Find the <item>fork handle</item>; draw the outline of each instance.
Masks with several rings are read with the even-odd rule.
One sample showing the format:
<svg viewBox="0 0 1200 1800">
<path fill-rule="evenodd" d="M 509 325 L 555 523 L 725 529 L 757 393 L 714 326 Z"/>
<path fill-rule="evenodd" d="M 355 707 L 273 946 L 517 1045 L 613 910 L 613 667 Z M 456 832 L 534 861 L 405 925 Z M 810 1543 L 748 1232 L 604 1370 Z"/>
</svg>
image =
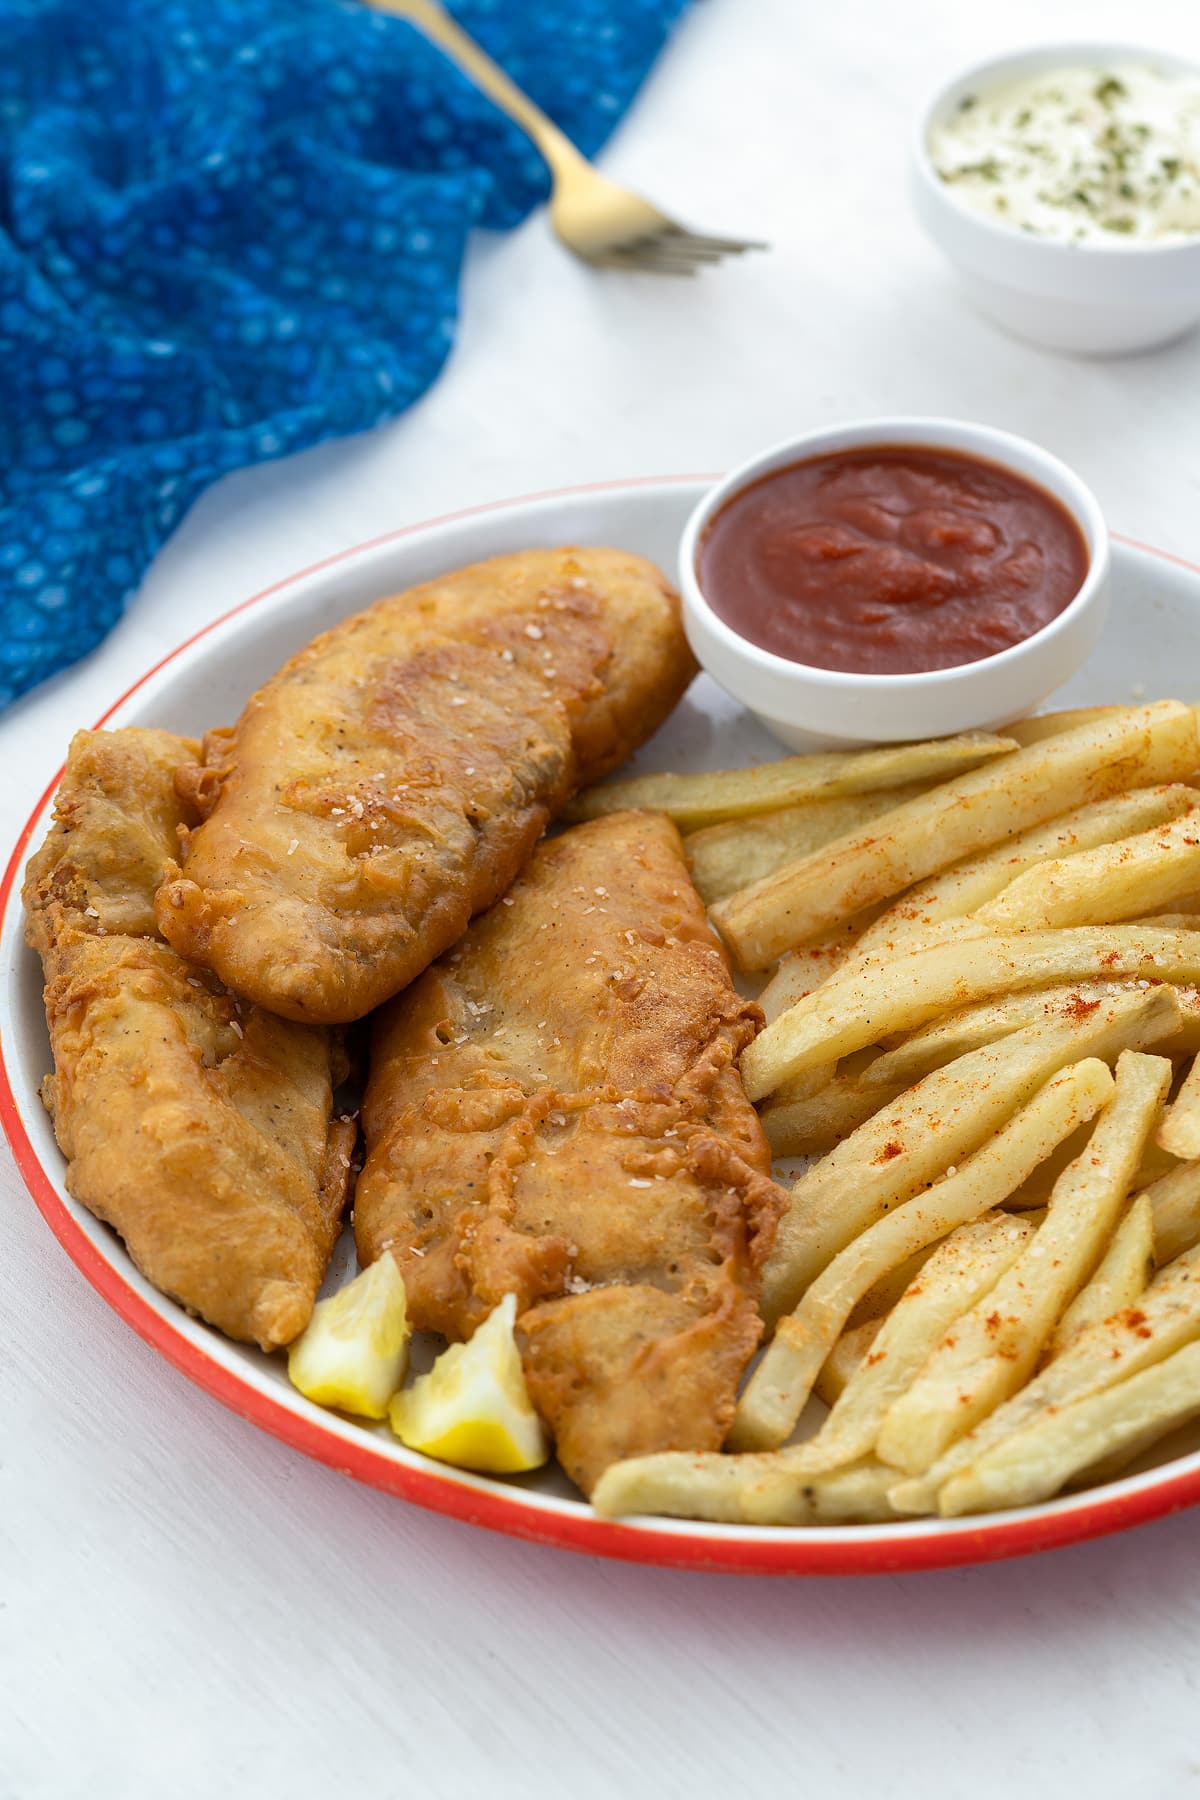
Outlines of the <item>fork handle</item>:
<svg viewBox="0 0 1200 1800">
<path fill-rule="evenodd" d="M 478 88 L 494 101 L 532 140 L 554 172 L 586 160 L 561 130 L 541 111 L 445 10 L 438 0 L 371 0 L 377 9 L 411 20 L 454 61 Z"/>
</svg>

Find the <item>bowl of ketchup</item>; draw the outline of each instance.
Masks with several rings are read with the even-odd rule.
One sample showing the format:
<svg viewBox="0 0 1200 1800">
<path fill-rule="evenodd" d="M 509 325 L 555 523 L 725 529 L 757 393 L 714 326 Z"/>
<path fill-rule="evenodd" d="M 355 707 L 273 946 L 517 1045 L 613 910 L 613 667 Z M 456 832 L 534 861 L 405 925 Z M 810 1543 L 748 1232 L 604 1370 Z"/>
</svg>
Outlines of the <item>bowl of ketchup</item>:
<svg viewBox="0 0 1200 1800">
<path fill-rule="evenodd" d="M 685 625 L 694 653 L 710 674 L 791 748 L 894 741 L 1000 726 L 1035 708 L 1075 673 L 1098 641 L 1105 617 L 1109 566 L 1108 534 L 1096 499 L 1073 472 L 1037 444 L 987 427 L 945 420 L 897 418 L 841 426 L 798 437 L 742 465 L 705 497 L 685 528 L 679 561 Z"/>
</svg>

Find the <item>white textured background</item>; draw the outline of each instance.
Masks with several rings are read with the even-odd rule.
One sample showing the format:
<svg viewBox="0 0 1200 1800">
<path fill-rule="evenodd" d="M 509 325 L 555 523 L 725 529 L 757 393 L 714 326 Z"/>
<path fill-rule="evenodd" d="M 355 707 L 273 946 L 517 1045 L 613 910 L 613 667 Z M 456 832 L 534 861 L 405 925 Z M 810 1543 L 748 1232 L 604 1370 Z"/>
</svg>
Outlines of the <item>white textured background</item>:
<svg viewBox="0 0 1200 1800">
<path fill-rule="evenodd" d="M 794 1790 L 813 1797 L 1167 1799 L 1200 1794 L 1200 1514 L 1032 1561 L 922 1577 L 771 1583 L 606 1565 L 491 1538 L 361 1489 L 262 1437 L 177 1376 L 108 1312 L 48 1236 L 5 1153 L 0 1168 L 0 1795 L 5 1800 L 191 1800 L 202 1795 L 325 1796 L 702 1796 Z M 1058 359 L 1007 340 L 970 313 L 907 213 L 902 162 L 912 113 L 927 88 L 961 62 L 1037 39 L 1111 33 L 1200 54 L 1197 1 L 1014 0 L 999 9 L 956 0 L 697 0 L 605 163 L 696 224 L 771 238 L 775 250 L 689 285 L 593 275 L 559 253 L 538 217 L 508 239 L 478 241 L 467 269 L 461 337 L 443 380 L 406 418 L 374 435 L 228 480 L 201 502 L 159 559 L 124 623 L 91 660 L 0 719 L 0 838 L 6 846 L 62 755 L 66 738 L 192 628 L 278 576 L 374 533 L 475 502 L 593 478 L 717 469 L 794 430 L 844 416 L 911 410 L 974 417 L 1037 437 L 1091 480 L 1117 529 L 1200 562 L 1200 337 L 1148 357 L 1096 364 Z M 1200 693 L 1200 672 L 1181 671 L 1181 688 Z"/>
</svg>

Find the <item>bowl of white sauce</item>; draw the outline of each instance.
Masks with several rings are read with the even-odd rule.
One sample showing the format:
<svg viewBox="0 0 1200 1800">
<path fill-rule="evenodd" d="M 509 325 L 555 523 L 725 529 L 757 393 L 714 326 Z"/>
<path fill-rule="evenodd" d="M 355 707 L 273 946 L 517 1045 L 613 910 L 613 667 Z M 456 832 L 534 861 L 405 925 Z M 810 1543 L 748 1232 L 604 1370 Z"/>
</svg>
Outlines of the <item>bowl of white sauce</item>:
<svg viewBox="0 0 1200 1800">
<path fill-rule="evenodd" d="M 1178 337 L 1200 321 L 1200 65 L 1170 54 L 1114 44 L 1073 44 L 1032 49 L 975 66 L 942 87 L 918 119 L 913 155 L 913 193 L 919 216 L 981 310 L 1016 335 L 1050 348 L 1081 354 L 1115 354 L 1144 350 Z"/>
</svg>

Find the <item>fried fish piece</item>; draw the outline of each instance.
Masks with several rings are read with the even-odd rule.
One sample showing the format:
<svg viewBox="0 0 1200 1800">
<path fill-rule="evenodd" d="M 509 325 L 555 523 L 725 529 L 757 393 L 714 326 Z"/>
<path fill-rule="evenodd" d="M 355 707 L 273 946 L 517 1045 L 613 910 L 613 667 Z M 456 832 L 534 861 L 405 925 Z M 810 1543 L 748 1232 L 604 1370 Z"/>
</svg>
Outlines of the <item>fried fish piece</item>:
<svg viewBox="0 0 1200 1800">
<path fill-rule="evenodd" d="M 355 1225 L 361 1262 L 391 1251 L 400 1263 L 415 1324 L 466 1338 L 506 1293 L 516 1293 L 524 1368 L 535 1404 L 555 1433 L 561 1463 L 585 1492 L 612 1461 L 654 1449 L 715 1450 L 731 1420 L 738 1380 L 761 1335 L 757 1282 L 784 1196 L 770 1178 L 770 1153 L 737 1071 L 737 1056 L 762 1022 L 758 1008 L 739 997 L 686 869 L 678 834 L 665 815 L 615 814 L 573 829 L 541 846 L 507 897 L 376 1021 L 364 1115 L 368 1156 L 356 1190 Z"/>
<path fill-rule="evenodd" d="M 162 943 L 156 932 L 153 898 L 185 817 L 174 781 L 176 768 L 199 747 L 163 730 L 78 732 L 71 746 L 48 838 L 29 863 L 24 890 L 28 941 L 44 960 L 46 1009 L 55 1067 L 42 1089 L 67 1166 L 67 1191 L 119 1232 L 136 1264 L 154 1285 L 233 1337 L 271 1349 L 291 1341 L 306 1324 L 340 1224 L 357 1127 L 348 1120 L 331 1121 L 334 1045 L 328 1030 L 287 1022 L 242 1001 Z"/>
<path fill-rule="evenodd" d="M 234 730 L 209 734 L 201 764 L 181 773 L 181 784 L 208 816 L 187 842 L 183 870 L 172 866 L 158 898 L 159 929 L 178 952 L 212 968 L 235 990 L 289 1018 L 321 1023 L 356 1020 L 406 986 L 509 886 L 549 821 L 578 789 L 621 763 L 666 718 L 696 670 L 680 625 L 678 598 L 650 562 L 613 549 L 553 549 L 499 557 L 384 600 L 315 640 L 253 696 Z"/>
</svg>

